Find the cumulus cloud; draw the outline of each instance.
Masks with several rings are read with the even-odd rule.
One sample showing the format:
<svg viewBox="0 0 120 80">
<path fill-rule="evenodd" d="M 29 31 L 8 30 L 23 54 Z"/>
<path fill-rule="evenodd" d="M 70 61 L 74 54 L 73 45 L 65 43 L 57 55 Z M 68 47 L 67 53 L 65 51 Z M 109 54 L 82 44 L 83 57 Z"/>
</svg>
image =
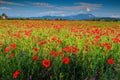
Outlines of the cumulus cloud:
<svg viewBox="0 0 120 80">
<path fill-rule="evenodd" d="M 30 5 L 40 7 L 56 7 L 53 5 L 48 3 L 42 2 L 32 2 L 26 1 L 26 3 L 28 3 Z"/>
<path fill-rule="evenodd" d="M 120 18 L 120 16 L 118 15 L 113 15 L 110 17 L 115 18 Z"/>
<path fill-rule="evenodd" d="M 103 5 L 101 4 L 97 4 L 89 3 L 82 2 L 78 3 L 75 4 L 78 4 L 83 7 L 88 8 L 96 9 L 101 7 Z"/>
<path fill-rule="evenodd" d="M 86 9 L 87 12 L 88 10 L 88 12 L 92 10 L 90 9 L 96 9 L 101 7 L 103 5 L 101 4 L 97 4 L 87 3 L 81 2 L 79 3 L 74 3 L 77 5 L 73 6 L 65 6 L 57 7 L 58 9 L 71 10 L 77 10 Z"/>
<path fill-rule="evenodd" d="M 48 3 L 33 3 L 33 5 L 39 6 L 42 7 L 40 6 L 45 7 L 53 7 L 55 6 Z"/>
<path fill-rule="evenodd" d="M 5 7 L 0 7 L 0 10 L 11 10 L 11 8 Z"/>
<path fill-rule="evenodd" d="M 52 16 L 59 16 L 64 15 L 64 12 L 62 11 L 48 11 L 44 12 L 41 12 L 37 14 L 43 16 L 49 16 L 47 15 Z"/>
<path fill-rule="evenodd" d="M 44 9 L 41 9 L 41 12 L 38 12 L 38 11 L 34 14 L 44 16 L 48 15 L 55 16 L 65 16 L 74 15 L 82 13 L 90 12 L 92 10 L 97 9 L 103 6 L 100 4 L 87 3 L 83 2 L 74 3 L 73 5 L 68 6 L 64 6 L 54 5 L 49 3 L 43 2 L 35 2 L 25 1 L 22 3 L 12 2 L 8 1 L 0 0 L 0 4 L 14 5 L 19 6 L 24 6 L 22 7 L 27 6 L 31 6 L 37 8 L 37 9 L 42 8 Z M 12 8 L 4 7 L 0 7 L 1 10 L 9 10 Z M 44 10 L 48 10 L 49 11 L 47 11 Z M 42 11 L 46 11 L 45 12 L 44 12 Z M 29 9 L 28 10 L 29 12 Z"/>
<path fill-rule="evenodd" d="M 89 12 L 90 12 L 90 8 L 86 8 L 86 11 Z"/>
<path fill-rule="evenodd" d="M 13 5 L 20 6 L 24 6 L 24 4 L 17 3 L 13 2 L 11 2 L 0 0 L 0 4 L 4 4 Z"/>
<path fill-rule="evenodd" d="M 83 13 L 83 11 L 73 12 L 61 11 L 44 11 L 46 12 L 41 12 L 36 14 L 36 15 L 45 16 L 65 16 L 76 15 L 82 13 Z"/>
<path fill-rule="evenodd" d="M 40 7 L 48 7 L 52 9 L 52 8 L 60 10 L 77 10 L 86 9 L 87 12 L 91 11 L 91 10 L 100 8 L 102 5 L 103 4 L 98 4 L 88 3 L 82 2 L 74 3 L 74 5 L 70 6 L 57 6 L 49 3 L 41 2 L 33 2 L 27 1 L 25 2 L 29 5 Z"/>
<path fill-rule="evenodd" d="M 92 10 L 98 9 L 99 8 L 103 6 L 101 4 L 97 4 L 87 3 L 81 2 L 79 3 L 75 3 L 74 5 L 70 6 L 54 6 L 54 8 L 58 11 L 51 11 L 43 13 L 40 14 L 43 15 L 41 14 L 46 15 L 44 14 L 49 15 L 53 15 L 54 16 L 55 15 L 60 16 L 64 16 L 75 15 L 83 13 L 90 12 Z M 52 9 L 52 8 L 51 7 L 51 9 Z"/>
</svg>

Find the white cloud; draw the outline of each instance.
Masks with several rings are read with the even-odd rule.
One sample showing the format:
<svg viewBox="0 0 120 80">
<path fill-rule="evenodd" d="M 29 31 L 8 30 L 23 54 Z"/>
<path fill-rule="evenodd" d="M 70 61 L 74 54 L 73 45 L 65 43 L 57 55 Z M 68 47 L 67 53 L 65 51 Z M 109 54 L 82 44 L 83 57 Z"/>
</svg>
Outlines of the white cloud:
<svg viewBox="0 0 120 80">
<path fill-rule="evenodd" d="M 23 6 L 25 5 L 23 4 L 12 2 L 4 1 L 0 0 L 0 4 L 5 4 L 12 5 Z"/>
<path fill-rule="evenodd" d="M 77 5 L 69 6 L 57 6 L 49 3 L 41 2 L 33 2 L 27 1 L 25 2 L 29 5 L 40 7 L 48 7 L 52 9 L 55 8 L 53 9 L 64 10 L 79 10 L 86 9 L 87 13 L 88 12 L 94 9 L 100 8 L 102 5 L 101 4 L 97 4 L 89 3 L 82 2 L 74 3 Z"/>
<path fill-rule="evenodd" d="M 83 8 L 80 6 L 60 6 L 58 7 L 57 8 L 57 9 L 64 10 L 79 10 Z"/>
<path fill-rule="evenodd" d="M 89 12 L 90 12 L 90 8 L 86 8 L 86 11 Z"/>
<path fill-rule="evenodd" d="M 45 12 L 41 12 L 36 14 L 36 15 L 45 16 L 65 16 L 76 15 L 84 12 L 80 11 L 81 12 L 73 12 L 61 11 L 47 11 Z"/>
<path fill-rule="evenodd" d="M 64 14 L 64 12 L 62 11 L 48 11 L 44 12 L 41 12 L 36 15 L 47 16 L 49 15 L 50 16 L 63 16 Z"/>
<path fill-rule="evenodd" d="M 0 10 L 11 10 L 11 8 L 5 7 L 0 7 Z"/>
<path fill-rule="evenodd" d="M 32 4 L 38 6 L 43 7 L 53 7 L 55 6 L 48 3 L 40 3 L 36 2 L 38 3 L 34 3 Z"/>
<path fill-rule="evenodd" d="M 85 8 L 89 8 L 96 9 L 101 7 L 103 5 L 101 4 L 95 4 L 91 3 L 80 2 L 75 4 L 78 4 L 83 7 Z"/>
<path fill-rule="evenodd" d="M 113 15 L 110 17 L 115 18 L 120 18 L 120 16 L 118 15 Z"/>
<path fill-rule="evenodd" d="M 42 2 L 34 2 L 26 1 L 26 3 L 28 3 L 30 5 L 40 7 L 56 7 L 53 5 L 48 3 Z"/>
<path fill-rule="evenodd" d="M 92 9 L 96 9 L 101 7 L 103 5 L 99 4 L 95 4 L 89 3 L 79 2 L 81 3 L 74 3 L 78 5 L 74 6 L 65 6 L 57 7 L 57 9 L 68 10 L 77 10 L 86 9 L 87 12 L 88 10 L 88 12 L 92 10 Z"/>
</svg>

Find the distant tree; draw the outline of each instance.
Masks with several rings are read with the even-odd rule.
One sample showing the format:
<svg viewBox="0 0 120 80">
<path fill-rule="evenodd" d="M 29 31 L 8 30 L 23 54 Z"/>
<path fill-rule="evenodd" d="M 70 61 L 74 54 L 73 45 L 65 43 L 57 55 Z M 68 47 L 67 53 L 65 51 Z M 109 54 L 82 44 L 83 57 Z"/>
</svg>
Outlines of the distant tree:
<svg viewBox="0 0 120 80">
<path fill-rule="evenodd" d="M 0 18 L 1 20 L 1 15 Z"/>
<path fill-rule="evenodd" d="M 4 13 L 2 13 L 2 16 L 1 16 L 3 20 L 9 19 L 8 18 L 8 16 Z"/>
<path fill-rule="evenodd" d="M 115 19 L 114 22 L 118 22 L 118 19 Z"/>
</svg>

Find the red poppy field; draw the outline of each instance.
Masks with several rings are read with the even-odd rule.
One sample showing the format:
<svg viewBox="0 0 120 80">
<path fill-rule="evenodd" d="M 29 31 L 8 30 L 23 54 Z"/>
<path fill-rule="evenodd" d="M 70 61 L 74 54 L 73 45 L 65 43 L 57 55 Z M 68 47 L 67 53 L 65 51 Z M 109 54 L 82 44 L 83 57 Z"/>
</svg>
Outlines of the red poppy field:
<svg viewBox="0 0 120 80">
<path fill-rule="evenodd" d="M 58 21 L 30 20 L 0 20 L 0 80 L 120 80 L 120 22 L 107 22 L 87 21 Z"/>
</svg>

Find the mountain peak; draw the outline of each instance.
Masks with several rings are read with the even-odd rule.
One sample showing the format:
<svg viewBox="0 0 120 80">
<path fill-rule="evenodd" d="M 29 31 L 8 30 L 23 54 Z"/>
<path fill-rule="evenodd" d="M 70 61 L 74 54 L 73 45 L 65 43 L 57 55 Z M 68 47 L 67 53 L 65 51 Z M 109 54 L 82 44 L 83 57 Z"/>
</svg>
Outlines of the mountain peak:
<svg viewBox="0 0 120 80">
<path fill-rule="evenodd" d="M 74 20 L 78 20 L 91 19 L 96 17 L 94 15 L 89 13 L 90 14 L 80 14 L 68 16 L 48 16 L 36 17 L 33 18 L 40 18 L 43 19 L 41 18 L 54 19 L 61 19 Z"/>
</svg>

